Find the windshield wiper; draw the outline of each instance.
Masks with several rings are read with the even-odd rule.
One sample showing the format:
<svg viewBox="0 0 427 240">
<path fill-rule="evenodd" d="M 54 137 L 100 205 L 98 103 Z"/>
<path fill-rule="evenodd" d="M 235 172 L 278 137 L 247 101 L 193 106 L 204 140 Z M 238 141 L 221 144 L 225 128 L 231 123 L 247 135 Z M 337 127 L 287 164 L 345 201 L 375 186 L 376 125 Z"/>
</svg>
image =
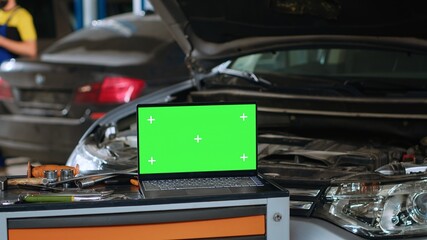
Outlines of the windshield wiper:
<svg viewBox="0 0 427 240">
<path fill-rule="evenodd" d="M 269 81 L 257 76 L 254 73 L 237 70 L 228 68 L 223 68 L 225 69 L 219 69 L 217 73 L 237 77 L 245 80 L 249 80 L 252 83 L 254 83 L 261 86 L 268 87 L 268 86 L 272 86 L 272 83 Z"/>
</svg>

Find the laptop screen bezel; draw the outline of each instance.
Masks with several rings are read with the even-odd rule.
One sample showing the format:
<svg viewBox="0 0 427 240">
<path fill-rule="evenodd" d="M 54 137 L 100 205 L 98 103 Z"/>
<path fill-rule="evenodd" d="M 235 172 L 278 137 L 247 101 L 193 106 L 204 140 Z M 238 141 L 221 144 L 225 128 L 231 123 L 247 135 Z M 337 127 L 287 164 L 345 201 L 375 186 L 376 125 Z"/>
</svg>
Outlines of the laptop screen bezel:
<svg viewBox="0 0 427 240">
<path fill-rule="evenodd" d="M 226 171 L 215 171 L 183 173 L 171 173 L 149 174 L 141 174 L 140 172 L 139 131 L 139 113 L 138 109 L 141 107 L 160 107 L 183 106 L 205 106 L 210 105 L 214 106 L 223 105 L 255 105 L 255 113 L 257 110 L 257 106 L 256 102 L 194 102 L 190 102 L 188 103 L 169 103 L 147 104 L 138 104 L 136 109 L 137 131 L 137 150 L 138 172 L 138 176 L 139 180 L 157 180 L 166 179 L 189 178 L 212 177 L 221 177 L 256 176 L 258 172 L 257 170 L 258 166 L 258 141 L 257 137 L 258 131 L 257 125 L 258 119 L 257 114 L 256 112 L 255 124 L 255 143 L 256 165 L 254 170 L 248 170 Z"/>
</svg>

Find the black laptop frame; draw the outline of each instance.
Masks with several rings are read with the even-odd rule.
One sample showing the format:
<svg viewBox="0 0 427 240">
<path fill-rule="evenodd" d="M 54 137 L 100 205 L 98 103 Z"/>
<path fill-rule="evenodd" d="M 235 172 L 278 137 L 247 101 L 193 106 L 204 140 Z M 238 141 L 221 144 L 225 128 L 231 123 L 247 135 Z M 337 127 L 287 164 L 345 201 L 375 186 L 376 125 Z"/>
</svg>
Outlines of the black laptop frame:
<svg viewBox="0 0 427 240">
<path fill-rule="evenodd" d="M 228 177 L 251 176 L 258 176 L 258 129 L 257 125 L 258 121 L 257 106 L 256 102 L 189 102 L 187 103 L 169 103 L 147 104 L 138 104 L 136 112 L 137 122 L 137 145 L 138 177 L 139 181 L 153 180 L 172 179 L 195 178 L 218 177 Z M 256 118 L 255 119 L 255 145 L 256 163 L 255 170 L 250 170 L 228 171 L 224 170 L 218 171 L 214 171 L 186 173 L 172 173 L 150 174 L 140 174 L 140 164 L 139 125 L 139 113 L 138 109 L 141 107 L 160 107 L 183 106 L 207 106 L 230 105 L 248 105 L 255 105 Z"/>
</svg>

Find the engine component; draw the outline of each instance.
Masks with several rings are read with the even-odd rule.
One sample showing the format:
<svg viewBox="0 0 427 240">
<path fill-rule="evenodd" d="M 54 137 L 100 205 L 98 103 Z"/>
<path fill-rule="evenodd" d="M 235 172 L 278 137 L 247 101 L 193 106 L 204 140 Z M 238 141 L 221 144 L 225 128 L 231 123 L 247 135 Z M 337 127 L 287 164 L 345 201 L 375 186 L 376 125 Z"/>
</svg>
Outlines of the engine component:
<svg viewBox="0 0 427 240">
<path fill-rule="evenodd" d="M 408 162 L 394 162 L 389 164 L 388 164 L 381 167 L 375 170 L 375 172 L 377 172 L 383 175 L 402 175 L 419 173 L 426 172 L 427 170 L 427 165 L 419 165 L 414 163 Z"/>
</svg>

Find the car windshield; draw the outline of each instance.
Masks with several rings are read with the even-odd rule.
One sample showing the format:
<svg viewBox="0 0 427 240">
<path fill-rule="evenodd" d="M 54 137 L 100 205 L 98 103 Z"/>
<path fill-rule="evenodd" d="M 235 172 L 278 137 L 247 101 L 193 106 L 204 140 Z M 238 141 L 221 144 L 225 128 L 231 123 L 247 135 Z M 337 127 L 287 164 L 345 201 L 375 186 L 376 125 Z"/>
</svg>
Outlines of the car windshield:
<svg viewBox="0 0 427 240">
<path fill-rule="evenodd" d="M 241 57 L 233 61 L 229 68 L 235 70 L 252 73 L 274 83 L 272 88 L 283 87 L 288 90 L 292 87 L 309 87 L 320 86 L 327 87 L 353 88 L 351 92 L 357 92 L 361 96 L 403 96 L 407 97 L 426 96 L 426 86 L 424 82 L 427 77 L 427 56 L 408 52 L 365 49 L 323 48 L 319 49 L 303 49 L 278 51 L 258 53 Z"/>
</svg>

